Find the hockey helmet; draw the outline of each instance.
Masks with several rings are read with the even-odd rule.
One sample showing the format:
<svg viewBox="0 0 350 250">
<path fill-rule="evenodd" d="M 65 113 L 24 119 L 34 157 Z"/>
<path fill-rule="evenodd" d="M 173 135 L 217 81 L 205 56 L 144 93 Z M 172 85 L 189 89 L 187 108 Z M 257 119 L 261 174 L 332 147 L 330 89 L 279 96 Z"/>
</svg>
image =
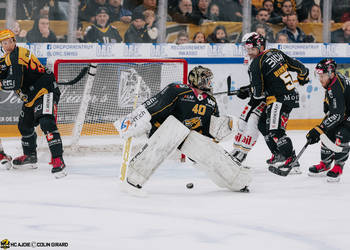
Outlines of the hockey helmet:
<svg viewBox="0 0 350 250">
<path fill-rule="evenodd" d="M 1 30 L 0 33 L 0 42 L 1 42 L 9 38 L 15 38 L 15 34 L 9 29 L 3 29 L 5 30 Z"/>
<path fill-rule="evenodd" d="M 265 49 L 266 43 L 266 39 L 261 35 L 255 32 L 254 32 L 246 34 L 242 39 L 243 44 L 244 43 L 245 48 L 258 48 L 260 51 L 261 46 L 264 46 Z M 248 36 L 249 35 L 251 36 Z M 247 36 L 249 37 L 246 37 Z"/>
<path fill-rule="evenodd" d="M 330 58 L 324 58 L 326 59 L 322 59 L 316 66 L 315 71 L 315 75 L 327 73 L 330 77 L 331 73 L 335 73 L 337 65 L 334 59 Z"/>
<path fill-rule="evenodd" d="M 188 82 L 190 86 L 197 88 L 201 90 L 212 92 L 212 83 L 213 75 L 212 71 L 208 68 L 201 66 L 196 66 L 198 67 L 194 67 L 189 73 L 188 78 Z"/>
</svg>

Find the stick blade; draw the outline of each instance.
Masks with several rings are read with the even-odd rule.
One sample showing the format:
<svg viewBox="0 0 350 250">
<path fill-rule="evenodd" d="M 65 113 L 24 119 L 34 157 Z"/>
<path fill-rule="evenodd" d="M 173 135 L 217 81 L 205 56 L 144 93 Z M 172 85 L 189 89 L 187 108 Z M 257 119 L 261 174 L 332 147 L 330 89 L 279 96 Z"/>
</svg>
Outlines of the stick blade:
<svg viewBox="0 0 350 250">
<path fill-rule="evenodd" d="M 292 168 L 291 167 L 285 170 L 283 170 L 277 167 L 271 166 L 270 167 L 269 165 L 268 170 L 271 172 L 277 175 L 285 177 L 286 176 L 289 174 Z"/>
</svg>

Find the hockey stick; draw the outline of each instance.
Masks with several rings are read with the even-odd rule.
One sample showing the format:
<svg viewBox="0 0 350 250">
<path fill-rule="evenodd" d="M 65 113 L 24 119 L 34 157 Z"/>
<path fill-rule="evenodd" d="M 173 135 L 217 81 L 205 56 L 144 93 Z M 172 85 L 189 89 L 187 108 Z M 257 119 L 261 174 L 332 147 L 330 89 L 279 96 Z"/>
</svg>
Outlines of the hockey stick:
<svg viewBox="0 0 350 250">
<path fill-rule="evenodd" d="M 218 95 L 227 94 L 228 96 L 237 95 L 239 92 L 239 90 L 235 90 L 231 91 L 231 77 L 230 74 L 227 78 L 227 91 L 219 92 L 212 94 L 214 95 Z"/>
<path fill-rule="evenodd" d="M 84 67 L 76 77 L 70 81 L 66 82 L 57 82 L 58 85 L 73 85 L 82 79 L 88 72 L 89 68 L 92 65 L 87 66 L 89 67 Z"/>
<path fill-rule="evenodd" d="M 283 176 L 287 176 L 295 165 L 296 165 L 299 159 L 309 145 L 309 141 L 306 142 L 306 143 L 294 160 L 295 161 L 291 162 L 288 166 L 285 166 L 283 165 L 279 167 L 269 166 L 268 170 L 273 173 L 277 175 Z M 287 170 L 282 170 L 282 168 L 287 168 Z"/>
<path fill-rule="evenodd" d="M 132 146 L 132 137 L 129 137 L 125 142 L 122 155 L 123 160 L 120 171 L 120 178 L 121 182 L 124 182 L 126 176 L 129 159 Z M 137 82 L 135 90 L 135 95 L 134 99 L 133 110 L 137 109 L 136 108 L 139 94 L 139 91 L 141 83 L 142 78 L 138 76 L 137 81 Z"/>
</svg>

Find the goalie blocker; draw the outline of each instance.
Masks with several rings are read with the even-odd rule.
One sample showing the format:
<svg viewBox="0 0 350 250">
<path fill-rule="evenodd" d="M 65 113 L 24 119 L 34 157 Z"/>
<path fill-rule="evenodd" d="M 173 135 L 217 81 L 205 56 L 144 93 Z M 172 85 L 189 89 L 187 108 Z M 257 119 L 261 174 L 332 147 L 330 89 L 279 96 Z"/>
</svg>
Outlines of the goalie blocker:
<svg viewBox="0 0 350 250">
<path fill-rule="evenodd" d="M 164 122 L 149 139 L 140 152 L 135 155 L 130 162 L 127 174 L 127 182 L 136 188 L 141 188 L 160 165 L 182 142 L 184 142 L 180 149 L 185 154 L 192 159 L 197 162 L 198 168 L 204 171 L 212 181 L 220 187 L 228 189 L 232 191 L 239 191 L 249 185 L 251 181 L 251 173 L 250 169 L 239 165 L 233 161 L 228 153 L 210 138 L 202 135 L 195 131 L 191 131 L 173 116 L 169 116 Z"/>
</svg>

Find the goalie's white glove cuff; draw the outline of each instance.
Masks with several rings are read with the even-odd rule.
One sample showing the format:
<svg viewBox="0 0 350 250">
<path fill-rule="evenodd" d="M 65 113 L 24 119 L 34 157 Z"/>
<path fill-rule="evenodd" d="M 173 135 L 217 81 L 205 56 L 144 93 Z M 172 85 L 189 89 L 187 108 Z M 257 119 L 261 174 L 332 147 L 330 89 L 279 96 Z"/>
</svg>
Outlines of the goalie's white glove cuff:
<svg viewBox="0 0 350 250">
<path fill-rule="evenodd" d="M 130 137 L 135 137 L 139 136 L 148 132 L 151 128 L 152 127 L 150 122 L 151 118 L 151 116 L 147 109 L 142 105 L 141 105 L 125 117 L 118 119 L 115 123 L 114 121 L 114 125 L 118 132 L 120 136 L 124 139 L 126 139 Z"/>
</svg>

